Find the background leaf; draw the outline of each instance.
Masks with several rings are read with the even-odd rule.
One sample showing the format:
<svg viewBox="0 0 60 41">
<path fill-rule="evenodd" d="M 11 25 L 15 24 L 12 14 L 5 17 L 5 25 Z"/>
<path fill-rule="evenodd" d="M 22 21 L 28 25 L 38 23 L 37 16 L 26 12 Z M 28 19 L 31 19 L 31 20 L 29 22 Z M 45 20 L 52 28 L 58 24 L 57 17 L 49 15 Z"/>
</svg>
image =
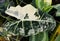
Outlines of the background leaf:
<svg viewBox="0 0 60 41">
<path fill-rule="evenodd" d="M 30 36 L 29 41 L 34 41 L 32 40 L 37 41 L 48 41 L 48 33 L 46 32 L 41 32 L 38 34 L 33 36 L 33 35 Z"/>
<path fill-rule="evenodd" d="M 60 41 L 60 34 L 56 37 L 55 41 Z"/>
<path fill-rule="evenodd" d="M 44 12 L 49 12 L 52 8 L 51 3 L 52 5 L 52 0 L 47 1 L 49 0 L 35 0 L 36 5 L 38 8 L 39 9 L 43 11 Z"/>
<path fill-rule="evenodd" d="M 57 17 L 60 16 L 60 4 L 59 4 L 52 6 L 56 9 L 57 9 L 56 15 Z"/>
</svg>

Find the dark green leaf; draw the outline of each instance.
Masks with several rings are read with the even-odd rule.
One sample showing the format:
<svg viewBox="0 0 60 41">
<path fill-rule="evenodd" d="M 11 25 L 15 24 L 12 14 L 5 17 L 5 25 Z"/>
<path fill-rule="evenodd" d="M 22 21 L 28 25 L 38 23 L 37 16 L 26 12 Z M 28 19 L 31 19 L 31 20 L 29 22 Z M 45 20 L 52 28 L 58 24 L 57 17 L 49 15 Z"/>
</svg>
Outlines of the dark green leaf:
<svg viewBox="0 0 60 41">
<path fill-rule="evenodd" d="M 60 16 L 60 4 L 55 5 L 53 7 L 57 9 L 56 16 Z"/>
</svg>

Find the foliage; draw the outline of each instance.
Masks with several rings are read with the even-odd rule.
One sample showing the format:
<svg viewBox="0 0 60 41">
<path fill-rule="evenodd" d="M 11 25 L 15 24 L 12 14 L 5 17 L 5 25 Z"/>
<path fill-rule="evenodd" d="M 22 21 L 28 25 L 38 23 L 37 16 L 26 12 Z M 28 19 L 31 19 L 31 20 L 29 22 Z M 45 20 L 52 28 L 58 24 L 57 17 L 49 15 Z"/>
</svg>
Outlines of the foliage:
<svg viewBox="0 0 60 41">
<path fill-rule="evenodd" d="M 42 32 L 38 33 L 38 34 L 34 36 L 35 35 L 31 35 L 29 41 L 49 41 L 48 37 L 48 33 L 46 32 Z"/>
<path fill-rule="evenodd" d="M 12 37 L 12 35 L 15 36 L 19 36 L 20 35 L 26 37 L 30 36 L 33 38 L 32 41 L 36 41 L 39 40 L 38 37 L 39 39 L 38 35 L 41 34 L 41 35 L 44 34 L 44 37 L 43 36 L 42 35 L 43 39 L 42 41 L 44 41 L 46 38 L 45 37 L 47 37 L 46 33 L 47 35 L 47 33 L 43 31 L 51 31 L 55 28 L 52 28 L 56 26 L 55 20 L 48 14 L 42 13 L 44 14 L 42 18 L 38 20 L 40 20 L 41 21 L 33 20 L 35 21 L 29 20 L 31 21 L 27 20 L 17 20 L 13 21 L 15 20 L 11 21 L 7 21 L 4 25 L 4 33 L 6 33 L 5 36 L 11 35 Z M 36 40 L 34 40 L 35 37 L 38 39 Z M 38 32 L 42 32 L 42 34 L 40 33 Z M 33 36 L 31 36 L 31 35 L 32 35 Z M 40 37 L 41 37 L 41 36 L 40 35 Z M 31 39 L 30 38 L 30 40 L 31 40 Z M 47 40 L 46 39 L 46 41 L 47 41 Z M 36 36 L 35 36 L 35 35 L 36 35 Z"/>
<path fill-rule="evenodd" d="M 57 17 L 60 16 L 60 4 L 56 4 L 58 5 L 53 5 L 54 8 L 57 9 L 56 15 Z"/>
<path fill-rule="evenodd" d="M 51 2 L 52 4 L 52 0 L 35 0 L 35 1 L 37 8 L 38 8 L 44 12 L 48 12 L 52 9 Z"/>
<path fill-rule="evenodd" d="M 55 41 L 60 41 L 60 34 L 56 37 Z"/>
<path fill-rule="evenodd" d="M 31 19 L 31 21 L 27 20 L 29 21 L 24 21 L 23 19 L 23 21 L 19 19 L 20 20 L 15 19 L 14 21 L 13 17 L 14 18 L 12 15 L 13 18 L 10 17 L 12 16 L 6 16 L 8 17 L 1 15 L 4 14 L 5 14 L 5 10 L 6 10 L 8 6 L 9 9 L 9 6 L 16 6 L 19 4 L 20 5 L 19 1 L 20 2 L 19 0 L 14 0 L 16 1 L 13 0 L 11 1 L 10 2 L 9 1 L 4 2 L 2 6 L 1 4 L 0 10 L 1 14 L 0 16 L 6 19 L 6 21 L 3 26 L 5 27 L 3 27 L 4 31 L 2 33 L 4 34 L 2 35 L 6 37 L 6 38 L 10 36 L 8 35 L 13 36 L 17 36 L 22 35 L 20 36 L 26 37 L 30 36 L 29 39 L 29 41 L 48 41 L 49 39 L 48 38 L 48 34 L 49 31 L 53 31 L 56 25 L 56 22 L 51 15 L 47 14 L 52 8 L 51 3 L 51 1 L 52 0 L 49 0 L 50 2 L 48 2 L 45 0 L 35 0 L 35 3 L 38 10 L 39 8 L 39 12 L 38 12 L 40 15 L 40 17 L 38 21 L 36 20 L 32 21 Z M 15 4 L 13 5 L 10 3 L 11 2 Z M 17 39 L 14 40 L 19 41 Z M 40 12 L 41 9 L 42 12 Z M 46 32 L 47 30 L 48 32 Z M 27 34 L 29 33 L 29 35 Z M 34 5 L 33 4 L 33 6 L 34 6 Z M 3 7 L 4 7 L 4 8 L 3 9 Z M 32 26 L 31 27 L 31 25 L 32 25 Z M 32 29 L 32 27 L 33 27 L 33 28 Z M 31 32 L 29 32 L 29 31 L 30 31 Z M 37 33 L 37 34 L 36 35 L 36 33 Z"/>
</svg>

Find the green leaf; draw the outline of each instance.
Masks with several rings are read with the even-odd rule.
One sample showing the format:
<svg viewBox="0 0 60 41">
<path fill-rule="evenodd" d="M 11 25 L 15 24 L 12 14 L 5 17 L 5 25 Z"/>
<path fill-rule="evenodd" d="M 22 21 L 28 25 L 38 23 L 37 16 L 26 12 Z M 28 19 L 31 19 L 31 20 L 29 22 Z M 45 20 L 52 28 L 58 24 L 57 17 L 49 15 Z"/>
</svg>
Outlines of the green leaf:
<svg viewBox="0 0 60 41">
<path fill-rule="evenodd" d="M 56 37 L 55 41 L 60 41 L 60 34 Z"/>
<path fill-rule="evenodd" d="M 37 7 L 42 10 L 44 5 L 44 0 L 35 0 L 36 4 Z"/>
<path fill-rule="evenodd" d="M 52 0 L 44 0 L 44 3 L 48 3 L 46 4 L 50 5 L 52 4 Z"/>
<path fill-rule="evenodd" d="M 48 33 L 46 32 L 40 32 L 40 33 L 34 36 L 35 35 L 31 35 L 29 39 L 29 41 L 48 41 Z"/>
<path fill-rule="evenodd" d="M 48 33 L 46 32 L 44 32 L 44 36 L 42 41 L 48 41 Z"/>
<path fill-rule="evenodd" d="M 48 12 L 52 9 L 51 2 L 52 4 L 52 0 L 47 1 L 49 0 L 35 0 L 35 1 L 37 8 L 38 8 L 44 12 Z"/>
<path fill-rule="evenodd" d="M 60 16 L 60 4 L 55 5 L 53 7 L 57 9 L 56 16 Z"/>
</svg>

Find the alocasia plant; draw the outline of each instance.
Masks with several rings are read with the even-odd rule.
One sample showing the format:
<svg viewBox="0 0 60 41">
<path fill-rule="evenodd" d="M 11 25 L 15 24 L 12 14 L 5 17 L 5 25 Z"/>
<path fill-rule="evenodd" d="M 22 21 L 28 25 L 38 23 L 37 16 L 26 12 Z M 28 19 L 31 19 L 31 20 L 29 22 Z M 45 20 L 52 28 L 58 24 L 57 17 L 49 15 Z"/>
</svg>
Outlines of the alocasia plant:
<svg viewBox="0 0 60 41">
<path fill-rule="evenodd" d="M 51 15 L 47 14 L 51 10 L 52 6 L 51 6 L 51 0 L 50 3 L 47 1 L 46 0 L 35 0 L 36 3 L 36 5 L 38 8 L 36 8 L 30 4 L 30 5 L 26 5 L 26 6 L 22 7 L 21 6 L 16 6 L 16 7 L 14 7 L 12 6 L 13 9 L 11 9 L 11 5 L 10 8 L 5 11 L 6 14 L 8 14 L 10 16 L 14 17 L 14 18 L 18 18 L 16 20 L 9 21 L 8 20 L 4 23 L 4 27 L 3 27 L 4 31 L 3 31 L 3 34 L 7 37 L 8 37 L 13 35 L 13 36 L 19 36 L 20 35 L 24 37 L 27 37 L 30 36 L 29 40 L 30 39 L 30 41 L 48 41 L 47 37 L 48 38 L 47 33 L 46 31 L 51 31 L 54 30 L 55 27 L 56 26 L 56 23 L 55 21 Z M 40 12 L 40 9 L 42 12 Z M 15 10 L 17 10 L 15 11 Z M 41 32 L 43 32 L 41 33 Z M 40 35 L 42 35 L 40 36 Z M 40 39 L 40 38 L 42 38 Z M 49 4 L 48 4 L 49 3 Z M 39 10 L 38 9 L 39 9 Z M 12 11 L 13 11 L 13 12 Z M 41 40 L 42 39 L 42 40 Z"/>
<path fill-rule="evenodd" d="M 25 15 L 22 20 L 22 18 L 20 17 L 20 19 L 18 20 L 18 18 L 17 18 L 17 20 L 13 20 L 13 21 L 8 21 L 5 23 L 5 25 L 4 25 L 4 32 L 6 32 L 6 36 L 8 36 L 8 35 L 19 36 L 20 34 L 21 36 L 27 37 L 32 35 L 32 41 L 37 41 L 37 40 L 40 41 L 39 39 L 34 40 L 35 39 L 35 37 L 38 38 L 38 35 L 37 34 L 40 34 L 40 32 L 45 32 L 43 33 L 44 36 L 41 41 L 44 41 L 45 40 L 45 41 L 48 41 L 48 40 L 46 40 L 47 34 L 46 31 L 52 31 L 55 27 L 56 26 L 56 23 L 52 16 L 48 14 L 40 12 L 40 10 L 37 9 L 35 12 L 35 9 L 33 9 L 34 7 L 33 8 L 31 7 L 32 9 L 31 10 L 33 9 L 33 12 L 30 12 L 30 6 L 32 6 L 32 5 L 28 5 L 28 6 L 26 5 L 25 7 L 22 8 L 22 9 L 21 8 L 17 8 L 17 9 L 19 9 L 19 11 L 18 11 L 19 13 L 17 13 L 15 14 L 12 12 L 12 15 L 10 15 L 10 13 L 11 11 L 7 13 L 9 15 L 16 18 L 15 16 L 17 16 L 18 17 L 20 15 L 21 16 L 23 14 L 23 15 Z M 40 16 L 40 17 L 38 17 L 38 19 L 36 19 L 35 18 L 33 19 L 33 18 L 26 18 L 27 16 L 26 13 L 28 14 L 28 17 L 31 17 L 31 15 L 33 14 L 33 16 L 32 17 L 34 17 L 34 16 L 37 17 L 37 16 Z M 24 13 L 24 12 L 20 12 L 20 10 L 22 10 L 25 11 L 26 10 L 26 12 Z M 23 9 L 23 8 L 26 8 L 27 7 L 28 9 Z M 8 9 L 6 11 L 11 10 L 11 9 Z M 13 7 L 13 8 L 16 8 L 16 7 Z M 19 14 L 19 15 L 16 15 L 16 14 Z M 42 13 L 41 15 L 40 13 Z M 39 15 L 36 14 L 39 14 Z M 14 11 L 14 12 L 16 12 Z M 24 18 L 24 17 L 26 17 Z M 29 7 L 29 8 L 28 7 Z M 37 10 L 38 10 L 38 11 Z M 5 12 L 6 13 L 6 12 Z M 22 14 L 21 14 L 22 13 Z M 32 14 L 31 13 L 32 13 Z M 30 15 L 31 14 L 31 15 Z M 36 36 L 35 35 L 36 35 Z M 39 36 L 40 36 L 40 35 Z"/>
</svg>

